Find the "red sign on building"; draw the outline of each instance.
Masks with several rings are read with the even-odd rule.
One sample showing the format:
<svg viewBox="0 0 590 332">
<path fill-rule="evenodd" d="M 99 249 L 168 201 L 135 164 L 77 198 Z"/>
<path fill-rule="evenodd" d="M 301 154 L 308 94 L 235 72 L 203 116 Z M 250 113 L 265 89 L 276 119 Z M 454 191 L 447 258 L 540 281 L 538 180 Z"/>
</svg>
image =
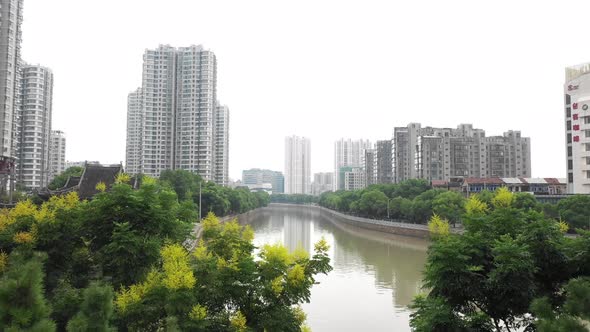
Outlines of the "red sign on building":
<svg viewBox="0 0 590 332">
<path fill-rule="evenodd" d="M 580 126 L 578 125 L 573 125 L 573 130 L 576 131 L 580 130 Z"/>
</svg>

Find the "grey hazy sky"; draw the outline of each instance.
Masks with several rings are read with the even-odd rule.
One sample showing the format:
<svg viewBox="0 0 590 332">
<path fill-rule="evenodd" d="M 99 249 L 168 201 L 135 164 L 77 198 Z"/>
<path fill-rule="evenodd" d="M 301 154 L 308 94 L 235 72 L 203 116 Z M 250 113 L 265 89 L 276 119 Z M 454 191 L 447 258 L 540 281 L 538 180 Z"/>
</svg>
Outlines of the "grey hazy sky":
<svg viewBox="0 0 590 332">
<path fill-rule="evenodd" d="M 67 160 L 96 160 L 112 163 L 125 160 L 126 95 L 141 84 L 142 53 L 163 43 L 178 46 L 202 44 L 216 53 L 218 61 L 218 97 L 231 109 L 230 154 L 230 178 L 241 178 L 241 170 L 253 167 L 283 170 L 284 136 L 295 134 L 310 137 L 312 146 L 312 172 L 333 171 L 333 142 L 341 137 L 366 138 L 372 141 L 391 138 L 394 127 L 413 122 L 434 126 L 454 127 L 460 123 L 472 123 L 490 135 L 500 135 L 508 129 L 520 130 L 532 139 L 532 176 L 565 177 L 563 107 L 564 66 L 590 61 L 589 26 L 585 18 L 590 9 L 590 1 L 378 1 L 286 1 L 100 0 L 24 0 L 23 57 L 25 61 L 50 67 L 55 75 L 53 127 L 67 132 Z"/>
</svg>

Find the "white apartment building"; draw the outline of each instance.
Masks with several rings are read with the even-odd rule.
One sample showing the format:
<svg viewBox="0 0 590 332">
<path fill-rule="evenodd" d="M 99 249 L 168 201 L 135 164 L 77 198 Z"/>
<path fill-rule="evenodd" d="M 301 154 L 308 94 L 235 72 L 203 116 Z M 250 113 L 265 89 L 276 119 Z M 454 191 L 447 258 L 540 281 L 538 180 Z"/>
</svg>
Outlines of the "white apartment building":
<svg viewBox="0 0 590 332">
<path fill-rule="evenodd" d="M 18 179 L 16 159 L 18 158 L 17 147 L 19 122 L 18 117 L 20 110 L 19 104 L 20 82 L 20 59 L 22 35 L 21 29 L 23 18 L 22 14 L 23 8 L 23 0 L 0 0 L 0 188 L 5 189 L 9 187 L 9 181 L 12 185 Z"/>
<path fill-rule="evenodd" d="M 566 78 L 564 86 L 565 106 L 566 154 L 567 172 L 567 192 L 570 194 L 590 194 L 590 63 L 578 65 L 566 68 Z"/>
<path fill-rule="evenodd" d="M 310 194 L 311 192 L 310 180 L 311 172 L 311 144 L 308 138 L 296 136 L 285 137 L 285 170 L 284 174 L 285 180 L 285 194 Z"/>
<path fill-rule="evenodd" d="M 53 74 L 50 69 L 37 65 L 25 65 L 22 69 L 22 74 L 20 96 L 20 121 L 18 157 L 18 182 L 28 189 L 42 188 L 48 185 L 50 171 L 49 158 L 51 128 L 53 83 Z"/>
<path fill-rule="evenodd" d="M 348 191 L 351 190 L 357 190 L 365 188 L 367 186 L 366 181 L 366 174 L 362 167 L 356 167 L 344 172 L 344 190 Z"/>
<path fill-rule="evenodd" d="M 184 169 L 198 174 L 206 180 L 223 184 L 227 184 L 229 110 L 226 105 L 218 107 L 216 88 L 217 84 L 217 66 L 215 54 L 201 46 L 194 46 L 176 48 L 168 45 L 160 45 L 157 49 L 145 51 L 144 55 L 142 88 L 132 92 L 128 100 L 128 122 L 126 167 L 131 174 L 141 173 L 156 177 L 164 170 L 173 169 Z"/>
<path fill-rule="evenodd" d="M 65 157 L 66 141 L 66 137 L 64 132 L 59 130 L 51 130 L 51 139 L 49 155 L 50 158 L 49 163 L 49 183 L 56 176 L 60 174 L 65 171 L 66 167 Z"/>
<path fill-rule="evenodd" d="M 341 170 L 345 167 L 363 167 L 364 161 L 365 150 L 373 148 L 370 141 L 361 139 L 357 140 L 347 139 L 342 139 L 334 143 L 334 191 L 341 190 L 345 188 L 343 181 L 344 177 Z"/>
<path fill-rule="evenodd" d="M 142 173 L 141 165 L 142 159 L 142 131 L 143 97 L 142 89 L 139 88 L 135 91 L 131 92 L 128 96 L 127 128 L 126 133 L 126 160 L 125 171 L 130 174 L 137 174 Z"/>
<path fill-rule="evenodd" d="M 334 176 L 332 172 L 321 172 L 319 173 L 314 173 L 313 177 L 312 188 L 312 195 L 318 196 L 325 192 L 333 190 L 333 182 Z"/>
<path fill-rule="evenodd" d="M 216 108 L 214 129 L 214 137 L 215 141 L 213 145 L 214 149 L 214 162 L 213 181 L 219 185 L 228 186 L 229 162 L 229 108 L 225 105 L 217 105 Z"/>
</svg>

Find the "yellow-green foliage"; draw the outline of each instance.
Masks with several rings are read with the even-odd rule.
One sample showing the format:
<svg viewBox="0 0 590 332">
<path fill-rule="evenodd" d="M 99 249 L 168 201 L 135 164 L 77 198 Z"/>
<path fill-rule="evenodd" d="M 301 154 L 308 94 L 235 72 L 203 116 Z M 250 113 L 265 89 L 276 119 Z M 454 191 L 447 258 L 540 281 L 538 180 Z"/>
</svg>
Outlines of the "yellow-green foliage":
<svg viewBox="0 0 590 332">
<path fill-rule="evenodd" d="M 248 225 L 246 225 L 243 229 L 242 234 L 242 238 L 247 241 L 251 243 L 254 238 L 254 232 L 252 228 Z"/>
<path fill-rule="evenodd" d="M 515 199 L 515 197 L 513 193 L 509 191 L 507 187 L 502 187 L 497 190 L 495 195 L 493 199 L 492 200 L 493 205 L 497 208 L 506 208 L 510 207 L 513 203 Z"/>
<path fill-rule="evenodd" d="M 196 306 L 193 306 L 190 313 L 189 314 L 189 318 L 193 320 L 198 321 L 204 320 L 207 316 L 207 308 L 204 306 L 198 305 L 194 305 Z"/>
<path fill-rule="evenodd" d="M 143 176 L 141 179 L 141 184 L 144 185 L 154 185 L 157 183 L 157 179 L 156 178 L 145 175 L 143 175 Z"/>
<path fill-rule="evenodd" d="M 307 316 L 303 310 L 300 306 L 297 306 L 293 308 L 293 313 L 296 319 L 299 323 L 300 325 L 304 323 L 306 321 L 307 317 Z"/>
<path fill-rule="evenodd" d="M 287 279 L 288 283 L 292 284 L 297 285 L 301 284 L 304 281 L 305 277 L 305 273 L 304 269 L 301 265 L 297 264 L 295 264 L 287 273 Z"/>
<path fill-rule="evenodd" d="M 205 245 L 203 240 L 201 238 L 198 245 L 195 249 L 193 253 L 194 257 L 198 260 L 205 260 L 211 258 L 212 256 L 208 251 L 207 247 Z"/>
<path fill-rule="evenodd" d="M 569 229 L 569 225 L 564 221 L 563 220 L 559 220 L 558 223 L 559 230 L 563 233 L 567 233 Z"/>
<path fill-rule="evenodd" d="M 0 252 L 0 273 L 2 272 L 6 269 L 8 262 L 8 255 L 4 252 Z"/>
<path fill-rule="evenodd" d="M 13 241 L 18 244 L 26 244 L 31 243 L 35 240 L 34 239 L 33 235 L 29 232 L 19 232 L 15 234 L 13 238 Z"/>
<path fill-rule="evenodd" d="M 300 246 L 298 246 L 292 253 L 293 260 L 298 263 L 303 262 L 309 259 L 309 254 L 305 249 Z"/>
<path fill-rule="evenodd" d="M 220 223 L 218 219 L 213 212 L 209 212 L 205 219 L 202 220 L 201 223 L 204 231 L 212 230 L 218 228 L 220 224 Z"/>
<path fill-rule="evenodd" d="M 271 281 L 271 288 L 276 296 L 280 295 L 284 288 L 283 283 L 283 278 L 282 276 L 278 276 Z"/>
<path fill-rule="evenodd" d="M 189 260 L 189 254 L 180 244 L 173 244 L 164 247 L 161 252 L 163 263 L 164 276 L 163 281 L 164 286 L 169 289 L 177 289 L 186 288 L 190 289 L 193 288 L 196 282 L 193 272 L 190 267 Z"/>
<path fill-rule="evenodd" d="M 105 192 L 106 190 L 106 185 L 105 183 L 101 181 L 102 182 L 97 183 L 95 187 L 95 189 L 99 191 L 100 192 Z"/>
<path fill-rule="evenodd" d="M 242 332 L 246 331 L 247 327 L 246 322 L 247 324 L 246 317 L 239 311 L 230 319 L 230 323 L 233 328 L 238 332 Z"/>
<path fill-rule="evenodd" d="M 152 289 L 161 284 L 161 276 L 158 272 L 154 270 L 149 273 L 146 279 L 146 281 L 140 284 L 130 286 L 129 288 L 122 288 L 118 293 L 115 300 L 115 303 L 118 309 L 123 313 L 126 311 L 129 306 L 139 302 L 144 296 L 147 293 Z"/>
<path fill-rule="evenodd" d="M 429 232 L 430 230 L 431 235 L 440 236 L 445 236 L 449 235 L 450 231 L 450 229 L 448 221 L 442 218 L 436 214 L 434 214 L 431 218 L 428 224 Z"/>
<path fill-rule="evenodd" d="M 292 257 L 289 253 L 287 248 L 278 242 L 277 244 L 267 244 L 263 245 L 259 254 L 262 259 L 267 263 L 272 265 L 276 264 L 281 265 L 289 265 L 292 261 Z"/>
<path fill-rule="evenodd" d="M 314 249 L 317 254 L 323 254 L 327 253 L 329 249 L 329 245 L 323 236 L 314 246 Z"/>
<path fill-rule="evenodd" d="M 129 183 L 131 182 L 131 177 L 129 174 L 120 172 L 116 177 L 115 182 L 116 184 Z"/>
<path fill-rule="evenodd" d="M 472 195 L 469 199 L 465 205 L 465 210 L 468 215 L 471 215 L 484 213 L 488 211 L 488 207 L 486 203 L 481 201 L 476 195 Z"/>
</svg>

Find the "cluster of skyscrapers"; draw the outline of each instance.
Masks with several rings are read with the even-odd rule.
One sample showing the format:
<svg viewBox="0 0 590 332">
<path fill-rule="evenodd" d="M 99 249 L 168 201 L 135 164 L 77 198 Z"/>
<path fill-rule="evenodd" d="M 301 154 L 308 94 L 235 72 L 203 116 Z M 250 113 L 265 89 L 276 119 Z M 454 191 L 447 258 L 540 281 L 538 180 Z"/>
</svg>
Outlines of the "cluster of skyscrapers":
<svg viewBox="0 0 590 332">
<path fill-rule="evenodd" d="M 53 72 L 44 66 L 26 64 L 21 58 L 21 53 L 23 10 L 23 0 L 0 0 L 0 140 L 0 189 L 14 188 L 15 183 L 27 189 L 38 189 L 46 186 L 53 177 L 65 170 L 65 134 L 61 131 L 52 131 Z"/>
<path fill-rule="evenodd" d="M 158 177 L 162 171 L 172 169 L 182 169 L 196 173 L 206 180 L 222 185 L 228 185 L 229 111 L 227 106 L 220 104 L 217 98 L 217 61 L 214 53 L 200 46 L 181 47 L 177 48 L 161 44 L 157 49 L 146 50 L 143 57 L 143 72 L 142 87 L 130 93 L 128 97 L 126 160 L 126 172 L 133 174 L 143 174 Z"/>
</svg>

